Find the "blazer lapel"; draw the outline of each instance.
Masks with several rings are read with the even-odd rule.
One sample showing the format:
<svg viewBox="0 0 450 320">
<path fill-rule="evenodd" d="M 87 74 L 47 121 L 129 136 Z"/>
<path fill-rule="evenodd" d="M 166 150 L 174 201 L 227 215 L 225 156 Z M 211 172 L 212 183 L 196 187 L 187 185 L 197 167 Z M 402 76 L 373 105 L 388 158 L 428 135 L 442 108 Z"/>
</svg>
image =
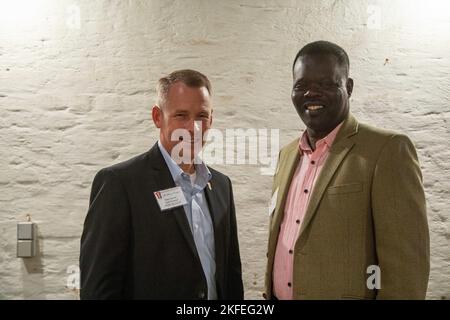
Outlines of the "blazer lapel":
<svg viewBox="0 0 450 320">
<path fill-rule="evenodd" d="M 153 174 L 155 177 L 155 182 L 157 186 L 157 190 L 164 190 L 170 188 L 177 187 L 174 181 L 162 155 L 157 144 L 155 144 L 152 148 L 149 153 L 150 161 L 154 171 Z M 186 215 L 183 205 L 182 206 L 169 210 L 171 212 L 165 212 L 161 214 L 169 214 L 173 215 L 179 227 L 181 232 L 186 240 L 193 254 L 199 258 L 192 233 Z"/>
<path fill-rule="evenodd" d="M 342 161 L 354 145 L 354 141 L 347 138 L 357 133 L 358 124 L 355 118 L 350 114 L 348 118 L 346 119 L 331 148 L 330 147 L 329 155 L 315 184 L 301 228 L 299 234 L 300 237 L 313 218 L 319 204 L 331 180 Z"/>
<path fill-rule="evenodd" d="M 224 228 L 220 226 L 223 225 L 223 216 L 227 209 L 224 210 L 220 196 L 216 191 L 215 185 L 214 174 L 212 178 L 204 190 L 205 195 L 213 225 L 214 231 L 215 256 L 216 268 L 216 279 L 219 279 L 222 273 L 222 269 L 225 264 L 225 258 L 228 254 L 228 247 L 225 242 L 229 240 L 224 233 Z M 218 287 L 221 282 L 216 280 Z M 218 288 L 218 292 L 220 292 L 222 288 Z"/>
<path fill-rule="evenodd" d="M 278 188 L 278 192 L 276 205 L 273 214 L 273 222 L 271 228 L 271 235 L 275 231 L 275 233 L 278 237 L 278 229 L 282 219 L 284 215 L 284 209 L 292 178 L 298 165 L 300 157 L 300 152 L 298 147 L 298 143 L 294 143 L 291 149 L 287 151 L 286 158 L 285 160 L 280 159 L 280 165 L 284 166 L 280 168 L 278 174 L 278 181 L 280 181 L 277 187 Z"/>
<path fill-rule="evenodd" d="M 215 183 L 214 178 L 212 178 L 204 190 L 209 209 L 214 228 L 214 231 L 216 247 L 223 247 L 218 245 L 218 241 L 221 242 L 223 238 L 217 234 L 220 230 L 220 221 L 222 220 L 222 216 L 224 211 L 220 208 L 221 201 L 217 198 L 218 196 L 215 191 L 214 185 Z"/>
</svg>

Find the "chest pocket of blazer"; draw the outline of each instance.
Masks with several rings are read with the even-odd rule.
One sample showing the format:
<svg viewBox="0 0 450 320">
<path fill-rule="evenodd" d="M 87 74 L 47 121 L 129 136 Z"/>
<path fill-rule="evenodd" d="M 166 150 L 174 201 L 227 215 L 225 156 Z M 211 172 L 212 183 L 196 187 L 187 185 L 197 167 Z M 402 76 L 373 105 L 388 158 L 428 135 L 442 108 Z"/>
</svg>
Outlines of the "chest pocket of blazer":
<svg viewBox="0 0 450 320">
<path fill-rule="evenodd" d="M 355 193 L 363 191 L 363 183 L 348 183 L 350 184 L 345 184 L 332 186 L 328 187 L 327 192 L 329 194 L 340 194 L 351 193 Z"/>
</svg>

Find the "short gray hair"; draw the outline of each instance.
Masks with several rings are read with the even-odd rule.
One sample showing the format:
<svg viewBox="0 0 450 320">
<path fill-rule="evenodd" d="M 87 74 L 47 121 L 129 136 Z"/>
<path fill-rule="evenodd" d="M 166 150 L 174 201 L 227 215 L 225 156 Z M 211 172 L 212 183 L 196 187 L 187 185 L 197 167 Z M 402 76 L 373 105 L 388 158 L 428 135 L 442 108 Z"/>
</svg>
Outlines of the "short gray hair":
<svg viewBox="0 0 450 320">
<path fill-rule="evenodd" d="M 190 87 L 198 88 L 205 87 L 208 91 L 209 95 L 211 95 L 211 84 L 208 78 L 203 74 L 197 71 L 188 69 L 184 69 L 175 71 L 166 76 L 159 79 L 156 90 L 157 92 L 157 105 L 161 107 L 166 103 L 168 92 L 172 84 L 177 82 L 181 82 Z"/>
</svg>

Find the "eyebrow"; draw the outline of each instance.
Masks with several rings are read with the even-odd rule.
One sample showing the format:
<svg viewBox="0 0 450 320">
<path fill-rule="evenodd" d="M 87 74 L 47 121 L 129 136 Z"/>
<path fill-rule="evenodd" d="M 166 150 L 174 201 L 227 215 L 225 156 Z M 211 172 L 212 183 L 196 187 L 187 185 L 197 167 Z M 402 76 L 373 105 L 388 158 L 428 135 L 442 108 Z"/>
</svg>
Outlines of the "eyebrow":
<svg viewBox="0 0 450 320">
<path fill-rule="evenodd" d="M 183 115 L 191 113 L 190 112 L 190 110 L 179 109 L 174 111 L 174 114 L 183 114 Z M 203 110 L 196 114 L 197 115 L 208 115 L 210 114 L 207 110 Z"/>
<path fill-rule="evenodd" d="M 315 81 L 319 81 L 328 80 L 335 81 L 334 77 L 327 77 L 326 76 L 316 79 L 315 80 Z M 310 80 L 304 78 L 300 78 L 296 80 L 295 83 L 304 82 L 310 82 Z"/>
</svg>

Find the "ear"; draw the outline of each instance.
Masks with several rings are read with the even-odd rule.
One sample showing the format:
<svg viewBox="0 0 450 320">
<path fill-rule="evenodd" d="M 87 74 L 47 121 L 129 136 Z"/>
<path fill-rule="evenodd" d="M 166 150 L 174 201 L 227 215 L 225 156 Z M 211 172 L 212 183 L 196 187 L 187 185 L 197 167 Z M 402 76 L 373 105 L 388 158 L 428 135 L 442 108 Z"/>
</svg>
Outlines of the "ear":
<svg viewBox="0 0 450 320">
<path fill-rule="evenodd" d="M 351 97 L 353 90 L 354 83 L 352 78 L 348 78 L 347 80 L 346 87 L 348 93 L 348 97 Z"/>
<path fill-rule="evenodd" d="M 154 105 L 152 109 L 152 118 L 154 123 L 157 128 L 161 128 L 162 120 L 163 116 L 162 111 L 160 107 L 156 105 Z"/>
</svg>

